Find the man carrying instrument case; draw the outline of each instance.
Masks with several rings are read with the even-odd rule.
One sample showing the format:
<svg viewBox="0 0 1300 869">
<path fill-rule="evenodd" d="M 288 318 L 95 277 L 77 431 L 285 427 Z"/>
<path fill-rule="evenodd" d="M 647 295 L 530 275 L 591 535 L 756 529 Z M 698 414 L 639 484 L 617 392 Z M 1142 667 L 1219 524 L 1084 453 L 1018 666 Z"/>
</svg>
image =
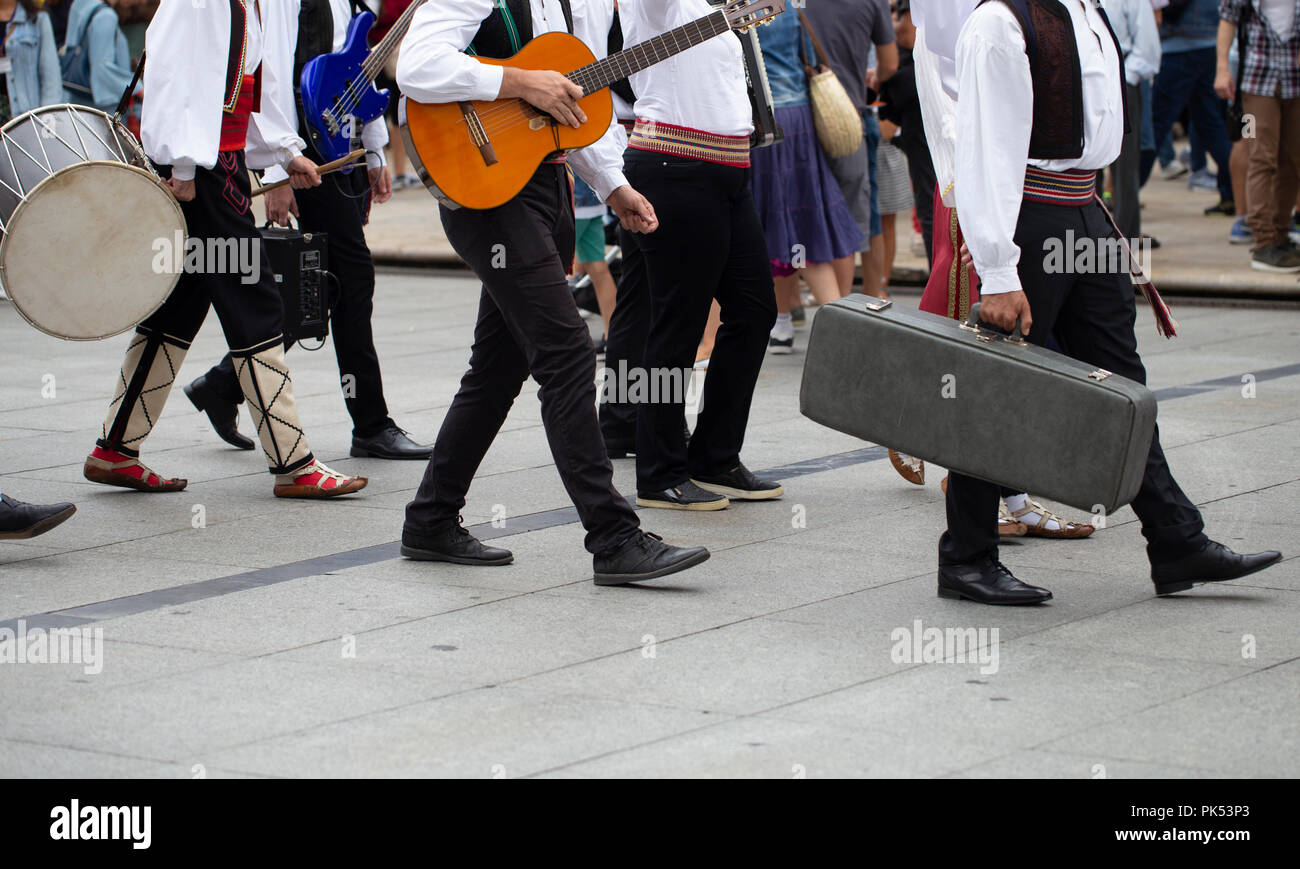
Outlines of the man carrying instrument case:
<svg viewBox="0 0 1300 869">
<path fill-rule="evenodd" d="M 838 386 L 836 392 L 809 391 L 804 412 L 865 435 L 872 429 L 897 442 L 892 447 L 953 467 L 946 496 L 948 528 L 939 541 L 938 595 L 993 604 L 1037 604 L 1052 599 L 1051 591 L 1019 581 L 999 560 L 996 514 L 1000 483 L 1015 484 L 1090 509 L 1114 510 L 1128 499 L 1143 525 L 1156 595 L 1185 591 L 1197 583 L 1236 579 L 1281 561 L 1280 552 L 1239 555 L 1204 535 L 1201 514 L 1175 482 L 1158 439 L 1136 342 L 1133 262 L 1098 254 L 1114 249 L 1114 227 L 1095 194 L 1095 172 L 1115 161 L 1125 133 L 1122 54 L 1102 10 L 1082 0 L 990 0 L 971 13 L 957 45 L 958 95 L 956 192 L 963 230 L 982 283 L 982 318 L 1008 333 L 1020 323 L 1028 340 L 1041 346 L 1053 335 L 1065 352 L 1083 365 L 985 333 L 975 337 L 942 318 L 861 309 L 852 342 L 886 341 L 899 367 L 894 375 L 883 361 L 873 371 L 846 338 L 833 338 L 850 312 L 837 302 L 818 317 L 816 342 L 831 338 L 826 348 L 810 347 L 807 375 Z M 1079 241 L 1095 247 L 1089 268 L 1065 268 L 1048 254 L 1057 247 L 1072 257 Z M 1153 287 L 1145 286 L 1162 334 L 1172 337 L 1176 325 Z M 1070 93 L 1048 93 L 1049 82 L 1073 82 Z M 833 402 L 856 409 L 860 420 L 848 421 Z M 1032 426 L 1007 427 L 1007 419 L 1033 420 Z"/>
<path fill-rule="evenodd" d="M 353 421 L 352 456 L 388 459 L 426 459 L 432 448 L 415 442 L 389 416 L 371 323 L 375 285 L 374 265 L 364 232 L 370 201 L 381 204 L 391 197 L 391 181 L 382 156 L 388 137 L 382 116 L 365 125 L 360 136 L 367 153 L 368 171 L 359 168 L 325 177 L 321 185 L 310 189 L 279 188 L 266 193 L 267 216 L 272 222 L 287 226 L 289 214 L 297 215 L 302 232 L 327 234 L 332 271 L 339 284 L 338 302 L 329 313 L 345 404 Z M 286 86 L 276 91 L 283 102 L 279 110 L 297 120 L 300 139 L 309 142 L 297 93 L 303 66 L 313 58 L 342 48 L 353 13 L 353 0 L 279 0 L 263 9 L 266 22 L 266 69 Z M 241 398 L 229 355 L 184 389 L 198 410 L 204 411 L 220 437 L 234 446 L 251 450 L 253 442 L 238 431 L 238 408 Z M 278 145 L 250 135 L 249 159 L 252 166 L 267 165 Z M 267 185 L 285 178 L 285 173 L 273 164 L 262 180 Z M 313 273 L 310 267 L 301 269 L 301 278 L 310 281 Z"/>
</svg>

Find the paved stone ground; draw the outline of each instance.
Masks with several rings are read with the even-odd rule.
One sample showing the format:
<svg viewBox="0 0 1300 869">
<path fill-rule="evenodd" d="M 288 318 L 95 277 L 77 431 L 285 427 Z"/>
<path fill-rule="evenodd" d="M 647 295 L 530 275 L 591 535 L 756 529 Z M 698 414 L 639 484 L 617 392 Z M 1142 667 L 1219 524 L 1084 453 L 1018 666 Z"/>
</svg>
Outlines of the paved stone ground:
<svg viewBox="0 0 1300 869">
<path fill-rule="evenodd" d="M 0 546 L 0 627 L 80 626 L 103 631 L 102 673 L 77 665 L 0 663 L 0 775 L 9 776 L 710 776 L 1300 776 L 1300 526 L 1295 515 L 1300 488 L 1300 310 L 1181 306 L 1182 339 L 1162 342 L 1144 312 L 1138 324 L 1173 466 L 1217 538 L 1241 550 L 1284 549 L 1285 563 L 1245 581 L 1154 600 L 1136 523 L 1127 509 L 1087 542 L 1026 542 L 1006 547 L 1004 559 L 1024 576 L 1056 591 L 1052 605 L 1027 611 L 985 608 L 935 597 L 935 544 L 944 520 L 936 468 L 924 489 L 903 483 L 874 448 L 801 419 L 796 403 L 803 356 L 769 357 L 762 373 L 744 457 L 754 469 L 784 468 L 787 498 L 699 516 L 642 512 L 648 527 L 673 541 L 712 547 L 707 565 L 649 588 L 598 589 L 542 434 L 535 384 L 527 387 L 485 463 L 465 517 L 517 553 L 513 567 L 480 569 L 405 562 L 393 544 L 423 465 L 347 459 L 350 433 L 330 352 L 290 354 L 304 420 L 316 451 L 335 467 L 372 477 L 363 496 L 327 504 L 276 502 L 258 456 L 225 448 L 178 391 L 145 452 L 159 470 L 191 479 L 186 493 L 151 497 L 87 484 L 79 465 L 99 428 L 125 337 L 93 344 L 66 344 L 34 332 L 4 303 L 0 317 L 7 372 L 0 382 L 0 488 L 28 501 L 76 500 L 79 514 L 48 536 Z M 375 322 L 394 417 L 422 439 L 432 438 L 463 370 L 477 288 L 458 274 L 381 275 Z M 895 631 L 913 631 L 975 628 L 995 665 L 895 660 Z M 180 376 L 186 382 L 222 354 L 222 336 L 210 319 Z M 623 492 L 634 486 L 630 462 L 616 463 Z M 1254 376 L 1254 398 L 1242 396 L 1245 374 Z"/>
</svg>

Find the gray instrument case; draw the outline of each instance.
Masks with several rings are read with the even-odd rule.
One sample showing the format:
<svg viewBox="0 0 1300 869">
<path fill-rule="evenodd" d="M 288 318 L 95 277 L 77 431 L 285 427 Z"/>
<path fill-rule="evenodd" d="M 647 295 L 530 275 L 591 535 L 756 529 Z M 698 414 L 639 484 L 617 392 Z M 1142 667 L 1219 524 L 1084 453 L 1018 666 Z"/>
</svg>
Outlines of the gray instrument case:
<svg viewBox="0 0 1300 869">
<path fill-rule="evenodd" d="M 1051 351 L 976 325 L 978 305 L 967 324 L 855 293 L 822 308 L 813 322 L 801 390 L 801 413 L 820 424 L 920 458 L 940 466 L 1089 511 L 1110 513 L 1133 500 L 1140 487 L 1155 426 L 1157 398 L 1139 383 Z"/>
</svg>

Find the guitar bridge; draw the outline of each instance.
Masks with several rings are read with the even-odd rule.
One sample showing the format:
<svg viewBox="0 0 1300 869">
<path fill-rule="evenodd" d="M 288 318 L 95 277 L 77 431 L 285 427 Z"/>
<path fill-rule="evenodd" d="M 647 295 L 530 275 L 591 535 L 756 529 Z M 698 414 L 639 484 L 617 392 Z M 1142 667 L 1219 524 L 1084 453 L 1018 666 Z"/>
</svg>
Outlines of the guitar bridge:
<svg viewBox="0 0 1300 869">
<path fill-rule="evenodd" d="M 463 114 L 468 127 L 471 140 L 478 148 L 486 166 L 495 165 L 498 161 L 493 148 L 478 113 L 470 102 L 460 102 L 459 106 Z"/>
</svg>

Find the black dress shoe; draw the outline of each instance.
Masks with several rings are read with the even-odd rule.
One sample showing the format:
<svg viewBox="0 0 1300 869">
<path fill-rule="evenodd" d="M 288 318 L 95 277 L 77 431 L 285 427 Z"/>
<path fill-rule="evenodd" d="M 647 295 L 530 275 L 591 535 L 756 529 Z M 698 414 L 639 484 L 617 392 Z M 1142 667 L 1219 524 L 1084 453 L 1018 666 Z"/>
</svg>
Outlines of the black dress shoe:
<svg viewBox="0 0 1300 869">
<path fill-rule="evenodd" d="M 621 585 L 653 579 L 688 569 L 706 561 L 711 555 L 705 547 L 680 548 L 664 543 L 660 537 L 649 532 L 639 531 L 633 537 L 613 550 L 594 556 L 594 581 L 596 585 L 606 586 Z"/>
<path fill-rule="evenodd" d="M 1038 604 L 1051 600 L 1053 596 L 1050 591 L 1021 582 L 1000 562 L 992 559 L 987 559 L 977 564 L 940 565 L 938 575 L 938 595 L 943 598 L 962 599 L 993 605 L 1029 605 Z"/>
<path fill-rule="evenodd" d="M 645 492 L 638 490 L 636 498 L 637 506 L 643 507 L 689 511 L 716 511 L 726 509 L 731 504 L 727 496 L 704 490 L 689 480 L 678 486 L 657 492 Z"/>
<path fill-rule="evenodd" d="M 759 479 L 742 464 L 730 471 L 715 475 L 695 475 L 690 480 L 704 490 L 739 500 L 765 500 L 778 498 L 785 493 L 781 482 Z"/>
<path fill-rule="evenodd" d="M 401 555 L 414 560 L 447 562 L 456 564 L 494 566 L 511 564 L 514 555 L 508 550 L 487 546 L 467 531 L 459 520 L 454 523 L 448 523 L 429 532 L 416 532 L 403 528 Z"/>
<path fill-rule="evenodd" d="M 1210 541 L 1201 551 L 1170 562 L 1152 563 L 1152 577 L 1157 595 L 1166 595 L 1188 590 L 1198 583 L 1232 580 L 1260 571 L 1280 561 L 1283 555 L 1275 550 L 1252 554 L 1239 554 L 1219 543 Z"/>
<path fill-rule="evenodd" d="M 26 539 L 38 536 L 64 522 L 76 512 L 76 506 L 70 503 L 62 503 L 51 505 L 34 505 L 19 501 L 7 495 L 0 495 L 0 539 Z"/>
<path fill-rule="evenodd" d="M 433 447 L 418 444 L 412 440 L 404 430 L 394 425 L 374 435 L 365 438 L 353 436 L 350 455 L 354 457 L 362 457 L 397 460 L 418 459 L 427 459 L 432 455 Z"/>
<path fill-rule="evenodd" d="M 217 394 L 209 385 L 204 374 L 183 388 L 184 393 L 199 411 L 206 413 L 212 426 L 218 435 L 229 444 L 243 450 L 252 450 L 255 446 L 255 442 L 238 431 L 238 404 L 227 401 Z"/>
</svg>

